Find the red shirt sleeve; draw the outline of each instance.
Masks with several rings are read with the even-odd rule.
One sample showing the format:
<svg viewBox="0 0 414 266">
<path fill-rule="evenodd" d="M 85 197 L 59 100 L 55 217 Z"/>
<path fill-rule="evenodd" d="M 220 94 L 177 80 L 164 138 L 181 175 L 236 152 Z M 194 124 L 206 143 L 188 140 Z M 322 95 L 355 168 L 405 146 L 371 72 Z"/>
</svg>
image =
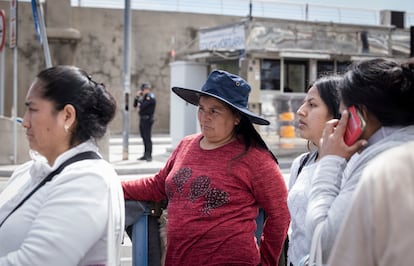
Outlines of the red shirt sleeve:
<svg viewBox="0 0 414 266">
<path fill-rule="evenodd" d="M 122 182 L 122 186 L 125 200 L 130 200 L 153 201 L 157 202 L 167 198 L 165 187 L 165 181 L 174 164 L 178 149 L 176 149 L 169 158 L 166 164 L 157 174 L 153 176 L 135 179 Z"/>
<path fill-rule="evenodd" d="M 279 257 L 283 248 L 284 242 L 286 238 L 290 221 L 290 216 L 287 204 L 287 189 L 285 181 L 279 167 L 269 154 L 269 159 L 260 159 L 261 167 L 258 167 L 255 177 L 253 179 L 254 194 L 259 204 L 264 210 L 267 215 L 267 218 L 264 224 L 260 247 L 261 257 L 261 265 L 277 265 Z"/>
</svg>

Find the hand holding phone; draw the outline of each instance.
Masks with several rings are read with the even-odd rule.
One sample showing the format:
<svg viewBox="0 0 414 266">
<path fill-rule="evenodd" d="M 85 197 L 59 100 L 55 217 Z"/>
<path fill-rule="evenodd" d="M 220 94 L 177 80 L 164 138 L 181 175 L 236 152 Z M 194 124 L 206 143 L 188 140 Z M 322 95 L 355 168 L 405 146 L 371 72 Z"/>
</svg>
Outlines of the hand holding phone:
<svg viewBox="0 0 414 266">
<path fill-rule="evenodd" d="M 346 129 L 344 136 L 344 140 L 347 145 L 350 146 L 354 144 L 356 142 L 363 132 L 366 124 L 364 119 L 362 115 L 358 109 L 354 106 L 352 106 L 348 108 L 349 116 Z"/>
</svg>

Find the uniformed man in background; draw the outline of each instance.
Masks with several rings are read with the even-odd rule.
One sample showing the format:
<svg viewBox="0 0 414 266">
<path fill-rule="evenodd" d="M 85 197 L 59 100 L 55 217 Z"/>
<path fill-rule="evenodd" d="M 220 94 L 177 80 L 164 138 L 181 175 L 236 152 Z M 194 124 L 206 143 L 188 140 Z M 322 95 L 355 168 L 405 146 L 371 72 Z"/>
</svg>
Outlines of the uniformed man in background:
<svg viewBox="0 0 414 266">
<path fill-rule="evenodd" d="M 151 87 L 149 83 L 143 83 L 137 93 L 134 99 L 133 106 L 138 109 L 138 113 L 140 118 L 139 125 L 140 134 L 143 140 L 144 146 L 144 153 L 142 157 L 137 159 L 140 160 L 152 161 L 152 144 L 151 133 L 152 127 L 154 120 L 154 113 L 156 104 L 156 100 L 154 95 L 151 91 Z"/>
</svg>

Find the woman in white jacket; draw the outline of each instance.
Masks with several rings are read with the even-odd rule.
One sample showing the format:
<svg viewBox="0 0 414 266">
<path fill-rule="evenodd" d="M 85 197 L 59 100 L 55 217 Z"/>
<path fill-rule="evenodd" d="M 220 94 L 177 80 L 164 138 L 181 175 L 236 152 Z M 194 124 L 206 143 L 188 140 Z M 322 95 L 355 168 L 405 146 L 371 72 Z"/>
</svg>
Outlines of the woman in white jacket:
<svg viewBox="0 0 414 266">
<path fill-rule="evenodd" d="M 58 66 L 43 70 L 37 76 L 28 91 L 25 102 L 27 109 L 23 118 L 23 124 L 31 150 L 32 160 L 17 168 L 10 179 L 7 186 L 0 195 L 0 266 L 19 265 L 66 266 L 83 265 L 117 265 L 124 224 L 124 204 L 120 181 L 112 166 L 99 155 L 96 140 L 104 136 L 109 122 L 113 119 L 116 109 L 116 102 L 103 85 L 93 81 L 87 73 L 77 67 L 69 66 Z M 60 169 L 71 157 L 78 160 Z M 50 181 L 43 181 L 48 176 Z M 58 169 L 62 171 L 53 172 Z"/>
<path fill-rule="evenodd" d="M 313 172 L 319 160 L 318 151 L 319 142 L 325 125 L 328 120 L 340 118 L 339 106 L 340 102 L 339 91 L 337 87 L 340 80 L 340 76 L 333 75 L 331 76 L 324 76 L 315 81 L 310 87 L 302 104 L 298 109 L 296 113 L 299 118 L 298 130 L 301 137 L 308 140 L 308 144 L 309 152 L 299 155 L 292 163 L 289 182 L 288 205 L 291 218 L 291 232 L 289 240 L 288 259 L 290 265 L 299 265 L 301 259 L 309 253 L 311 240 L 307 238 L 305 228 L 305 220 L 309 195 L 311 187 L 311 180 Z"/>
<path fill-rule="evenodd" d="M 350 68 L 339 85 L 341 96 L 342 116 L 340 120 L 332 120 L 327 123 L 320 143 L 319 152 L 321 158 L 312 177 L 312 185 L 306 218 L 306 225 L 307 235 L 311 237 L 317 225 L 322 222 L 321 239 L 324 263 L 326 263 L 345 214 L 350 204 L 353 193 L 363 171 L 368 162 L 387 149 L 403 144 L 414 139 L 414 66 L 409 63 L 401 64 L 387 59 L 372 59 L 355 63 Z M 361 113 L 366 125 L 361 136 L 353 145 L 348 146 L 344 141 L 344 135 L 349 114 L 345 109 L 351 106 L 355 106 Z"/>
<path fill-rule="evenodd" d="M 407 143 L 388 150 L 373 160 L 365 169 L 353 197 L 352 203 L 341 228 L 329 259 L 329 265 L 337 266 L 360 265 L 368 266 L 385 265 L 412 265 L 414 258 L 412 250 L 414 243 L 414 235 L 410 231 L 414 217 L 414 140 Z"/>
</svg>

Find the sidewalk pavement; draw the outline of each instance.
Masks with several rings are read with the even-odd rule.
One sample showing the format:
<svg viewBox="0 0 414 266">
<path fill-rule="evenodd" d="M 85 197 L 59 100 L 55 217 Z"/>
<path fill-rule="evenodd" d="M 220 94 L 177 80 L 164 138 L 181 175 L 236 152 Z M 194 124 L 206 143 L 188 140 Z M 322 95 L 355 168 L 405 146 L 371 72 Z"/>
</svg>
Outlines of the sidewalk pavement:
<svg viewBox="0 0 414 266">
<path fill-rule="evenodd" d="M 153 154 L 151 162 L 137 160 L 137 158 L 141 157 L 144 149 L 141 137 L 138 135 L 130 135 L 128 142 L 128 157 L 125 161 L 123 158 L 123 140 L 122 135 L 115 135 L 110 137 L 109 156 L 109 162 L 113 164 L 117 172 L 121 177 L 130 178 L 154 174 L 167 163 L 166 162 L 172 151 L 171 137 L 167 134 L 156 134 L 152 136 L 153 146 Z M 289 168 L 292 161 L 295 157 L 306 150 L 306 143 L 303 139 L 295 138 L 289 138 L 281 139 L 276 136 L 273 136 L 269 134 L 264 134 L 263 138 L 273 153 L 275 154 L 279 161 L 280 168 Z M 19 165 L 0 165 L 0 179 L 4 179 L 10 177 L 13 171 Z"/>
</svg>

